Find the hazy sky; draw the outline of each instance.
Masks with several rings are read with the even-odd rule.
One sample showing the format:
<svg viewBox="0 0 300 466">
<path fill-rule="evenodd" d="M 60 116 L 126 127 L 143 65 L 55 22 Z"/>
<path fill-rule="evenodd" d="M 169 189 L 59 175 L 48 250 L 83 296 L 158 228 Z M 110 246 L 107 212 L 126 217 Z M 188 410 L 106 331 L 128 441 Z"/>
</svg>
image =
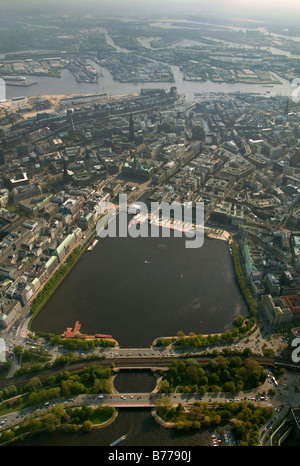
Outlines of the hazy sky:
<svg viewBox="0 0 300 466">
<path fill-rule="evenodd" d="M 119 7 L 123 10 L 126 6 L 131 13 L 138 12 L 150 12 L 154 13 L 159 12 L 175 12 L 182 11 L 186 13 L 190 10 L 194 12 L 213 13 L 221 10 L 226 12 L 226 15 L 235 16 L 240 14 L 244 17 L 257 17 L 261 15 L 272 18 L 290 17 L 295 20 L 300 20 L 300 0 L 60 0 L 0 0 L 0 6 L 7 6 L 11 8 L 15 6 L 15 11 L 18 12 L 18 4 L 23 10 L 35 6 L 39 12 L 45 7 L 50 5 L 54 9 L 64 6 L 77 8 L 88 8 L 92 6 L 97 6 L 100 10 L 108 7 L 117 13 Z"/>
</svg>

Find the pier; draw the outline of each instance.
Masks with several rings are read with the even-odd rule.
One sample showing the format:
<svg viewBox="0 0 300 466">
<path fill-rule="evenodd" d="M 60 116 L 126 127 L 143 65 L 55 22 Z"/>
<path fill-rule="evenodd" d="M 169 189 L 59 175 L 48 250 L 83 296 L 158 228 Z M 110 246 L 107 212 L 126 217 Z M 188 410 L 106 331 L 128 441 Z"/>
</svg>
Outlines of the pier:
<svg viewBox="0 0 300 466">
<path fill-rule="evenodd" d="M 76 338 L 76 337 L 87 340 L 102 338 L 108 339 L 112 339 L 112 335 L 102 334 L 89 335 L 85 334 L 81 334 L 80 331 L 81 325 L 79 321 L 76 321 L 73 329 L 71 328 L 67 328 L 63 334 L 66 338 Z"/>
</svg>

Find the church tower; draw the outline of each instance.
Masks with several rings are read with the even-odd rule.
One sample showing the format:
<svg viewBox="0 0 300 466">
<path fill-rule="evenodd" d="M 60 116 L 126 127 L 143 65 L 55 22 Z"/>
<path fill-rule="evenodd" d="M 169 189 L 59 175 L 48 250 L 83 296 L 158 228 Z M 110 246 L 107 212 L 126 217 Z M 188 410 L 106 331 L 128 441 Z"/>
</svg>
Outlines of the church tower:
<svg viewBox="0 0 300 466">
<path fill-rule="evenodd" d="M 289 99 L 287 99 L 284 111 L 284 115 L 287 116 L 289 112 Z"/>
</svg>

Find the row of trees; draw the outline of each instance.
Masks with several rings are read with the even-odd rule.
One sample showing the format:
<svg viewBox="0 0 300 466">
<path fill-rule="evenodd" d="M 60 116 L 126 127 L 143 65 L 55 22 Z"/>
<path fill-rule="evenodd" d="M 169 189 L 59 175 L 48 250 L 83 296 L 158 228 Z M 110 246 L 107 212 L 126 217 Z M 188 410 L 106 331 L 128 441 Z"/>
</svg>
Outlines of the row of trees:
<svg viewBox="0 0 300 466">
<path fill-rule="evenodd" d="M 255 301 L 247 285 L 241 268 L 237 244 L 234 239 L 231 243 L 232 254 L 233 260 L 233 264 L 236 278 L 242 293 L 247 303 L 250 315 L 253 316 L 257 316 L 257 306 Z"/>
<path fill-rule="evenodd" d="M 26 374 L 32 374 L 45 371 L 51 369 L 58 369 L 73 364 L 84 361 L 93 361 L 102 360 L 106 357 L 103 355 L 99 356 L 93 353 L 83 356 L 73 352 L 65 353 L 59 356 L 53 361 L 51 361 L 52 357 L 51 354 L 42 348 L 27 349 L 25 350 L 20 346 L 16 346 L 13 351 L 19 358 L 21 366 L 14 373 L 15 378 Z"/>
<path fill-rule="evenodd" d="M 82 253 L 82 247 L 76 247 L 71 253 L 68 258 L 67 264 L 62 264 L 56 271 L 53 275 L 46 283 L 36 297 L 33 302 L 31 309 L 31 313 L 34 314 L 40 311 L 40 310 L 56 289 L 58 285 L 59 285 L 66 274 L 73 266 L 77 261 Z"/>
<path fill-rule="evenodd" d="M 76 337 L 72 338 L 66 338 L 58 335 L 48 334 L 43 334 L 39 333 L 38 335 L 45 337 L 51 344 L 56 345 L 61 345 L 68 348 L 72 349 L 76 349 L 78 348 L 91 350 L 98 347 L 114 347 L 116 344 L 115 340 L 110 339 L 100 338 L 88 339 L 80 338 L 80 334 L 76 339 Z"/>
<path fill-rule="evenodd" d="M 51 399 L 70 396 L 79 394 L 98 393 L 109 393 L 112 389 L 111 377 L 112 373 L 110 368 L 106 368 L 97 364 L 84 367 L 81 372 L 62 371 L 57 374 L 53 374 L 42 381 L 39 377 L 34 377 L 25 385 L 18 387 L 14 385 L 9 386 L 0 391 L 0 397 L 2 401 L 9 399 L 11 407 L 15 402 L 19 407 L 22 403 L 25 406 L 30 406 L 34 404 L 44 402 Z"/>
<path fill-rule="evenodd" d="M 227 330 L 221 334 L 212 334 L 204 336 L 200 334 L 189 334 L 189 336 L 186 336 L 182 333 L 178 332 L 178 338 L 174 344 L 176 346 L 182 348 L 194 347 L 197 348 L 213 345 L 232 343 L 237 340 L 245 336 L 254 327 L 255 321 L 254 319 L 246 319 L 242 316 L 238 316 L 234 322 L 234 326 L 233 330 Z"/>
<path fill-rule="evenodd" d="M 200 364 L 197 360 L 191 359 L 184 362 L 175 361 L 164 374 L 159 386 L 160 391 L 166 393 L 172 392 L 197 393 L 203 394 L 207 392 L 233 392 L 251 389 L 260 386 L 266 379 L 267 375 L 265 370 L 255 360 L 249 359 L 243 360 L 237 356 L 227 359 L 222 356 L 219 356 L 206 364 Z"/>
</svg>

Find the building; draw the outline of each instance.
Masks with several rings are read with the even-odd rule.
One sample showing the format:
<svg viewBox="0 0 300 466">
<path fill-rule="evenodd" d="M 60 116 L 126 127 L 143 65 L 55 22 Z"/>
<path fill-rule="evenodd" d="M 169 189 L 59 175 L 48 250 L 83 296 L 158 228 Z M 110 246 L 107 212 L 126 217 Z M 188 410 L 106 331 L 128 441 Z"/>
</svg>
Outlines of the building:
<svg viewBox="0 0 300 466">
<path fill-rule="evenodd" d="M 224 223 L 237 226 L 243 223 L 244 217 L 243 206 L 239 206 L 235 204 L 232 204 L 228 202 L 223 202 L 223 204 L 217 204 L 211 215 L 212 220 L 215 220 Z"/>
<path fill-rule="evenodd" d="M 26 304 L 32 296 L 34 292 L 34 286 L 29 282 L 28 278 L 23 275 L 19 277 L 15 281 L 9 288 L 6 293 L 6 297 L 9 298 L 13 300 L 18 300 L 24 307 Z"/>
<path fill-rule="evenodd" d="M 62 262 L 67 254 L 69 253 L 75 244 L 76 240 L 76 235 L 73 233 L 71 233 L 54 249 L 52 254 L 58 258 L 59 262 Z"/>
<path fill-rule="evenodd" d="M 38 185 L 40 184 L 34 183 L 36 184 L 32 184 L 24 186 L 20 186 L 13 188 L 12 192 L 14 201 L 15 202 L 21 201 L 21 200 L 41 195 L 42 191 L 40 186 Z"/>
<path fill-rule="evenodd" d="M 26 172 L 22 172 L 22 173 L 17 174 L 12 177 L 6 177 L 6 180 L 8 184 L 10 189 L 20 186 L 28 185 L 29 184 L 29 180 Z"/>
<path fill-rule="evenodd" d="M 79 209 L 81 205 L 78 198 L 69 198 L 60 206 L 59 211 L 65 215 L 70 215 L 73 217 Z"/>
<path fill-rule="evenodd" d="M 11 232 L 23 223 L 23 220 L 21 216 L 16 213 L 8 211 L 4 209 L 0 209 L 0 235 L 3 236 L 6 234 Z"/>
<path fill-rule="evenodd" d="M 17 300 L 14 299 L 10 299 L 6 297 L 2 297 L 1 299 L 0 297 L 0 327 L 3 328 L 7 328 L 20 314 L 22 310 L 22 308 L 21 303 Z"/>
<path fill-rule="evenodd" d="M 290 412 L 290 416 L 293 422 L 292 435 L 294 439 L 300 440 L 300 409 L 298 408 L 292 408 Z"/>
<path fill-rule="evenodd" d="M 300 318 L 300 295 L 294 295 L 292 296 L 284 296 L 283 298 L 286 302 L 289 308 L 293 314 L 294 315 L 298 314 Z"/>
<path fill-rule="evenodd" d="M 274 274 L 268 273 L 265 278 L 264 281 L 264 285 L 267 291 L 273 296 L 278 296 L 280 293 L 280 283 L 279 278 L 277 278 Z"/>
<path fill-rule="evenodd" d="M 55 217 L 59 210 L 59 206 L 58 205 L 53 203 L 50 203 L 40 209 L 40 214 L 46 221 L 50 221 L 51 219 Z"/>
<path fill-rule="evenodd" d="M 24 199 L 18 203 L 18 206 L 25 212 L 29 214 L 34 216 L 38 216 L 41 209 L 43 209 L 49 202 L 52 196 L 52 194 L 41 194 L 41 195 L 27 199 Z"/>
<path fill-rule="evenodd" d="M 238 154 L 239 149 L 238 148 L 235 142 L 236 141 L 230 140 L 232 141 L 225 141 L 222 146 L 227 150 L 230 152 L 235 153 L 233 154 Z"/>
<path fill-rule="evenodd" d="M 103 188 L 103 192 L 109 194 L 111 198 L 113 198 L 118 195 L 121 190 L 122 186 L 121 183 L 109 182 Z"/>
<path fill-rule="evenodd" d="M 93 210 L 89 212 L 84 212 L 82 216 L 81 216 L 79 220 L 79 224 L 82 229 L 82 230 L 86 230 L 92 226 L 94 222 L 95 218 Z"/>
<path fill-rule="evenodd" d="M 146 164 L 148 163 L 144 161 L 140 161 L 135 157 L 130 161 L 126 161 L 123 165 L 122 170 L 122 174 L 125 175 L 139 178 L 150 179 L 152 176 L 154 168 L 153 165 Z"/>
<path fill-rule="evenodd" d="M 262 295 L 260 303 L 262 311 L 263 311 L 265 316 L 269 322 L 272 326 L 288 324 L 293 320 L 293 314 L 291 310 L 288 306 L 284 298 L 282 297 L 274 297 L 269 294 L 265 294 L 267 295 Z"/>
</svg>

